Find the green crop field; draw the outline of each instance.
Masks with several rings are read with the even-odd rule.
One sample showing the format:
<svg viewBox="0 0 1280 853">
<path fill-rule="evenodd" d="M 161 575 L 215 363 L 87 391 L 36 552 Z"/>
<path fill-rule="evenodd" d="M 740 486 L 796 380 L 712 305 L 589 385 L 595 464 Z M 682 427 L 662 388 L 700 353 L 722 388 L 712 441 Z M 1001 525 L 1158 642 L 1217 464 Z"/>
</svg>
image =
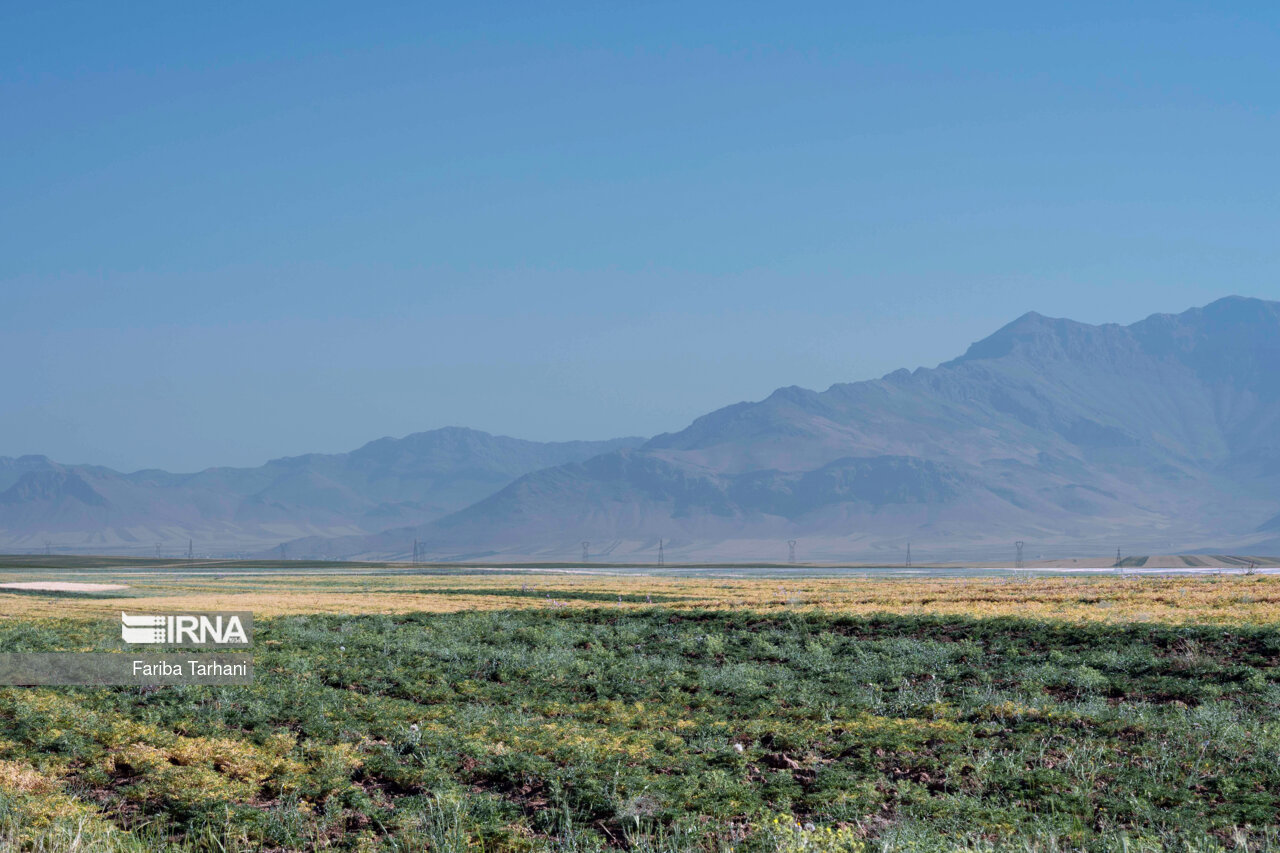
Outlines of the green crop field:
<svg viewBox="0 0 1280 853">
<path fill-rule="evenodd" d="M 256 682 L 251 688 L 0 688 L 0 848 L 47 850 L 690 850 L 1280 850 L 1280 630 L 1270 623 L 1241 625 L 854 613 L 784 605 L 712 609 L 643 602 L 643 590 L 607 606 L 580 594 L 572 606 L 515 608 L 511 582 L 488 589 L 491 609 L 430 613 L 283 614 L 259 619 L 255 640 Z M 0 621 L 0 643 L 9 651 L 102 648 L 119 623 L 100 617 L 17 616 Z M 1190 595 L 1240 597 L 1242 581 L 1196 586 Z M 1252 598 L 1266 599 L 1275 582 L 1251 579 Z M 912 593 L 907 581 L 874 594 Z"/>
</svg>

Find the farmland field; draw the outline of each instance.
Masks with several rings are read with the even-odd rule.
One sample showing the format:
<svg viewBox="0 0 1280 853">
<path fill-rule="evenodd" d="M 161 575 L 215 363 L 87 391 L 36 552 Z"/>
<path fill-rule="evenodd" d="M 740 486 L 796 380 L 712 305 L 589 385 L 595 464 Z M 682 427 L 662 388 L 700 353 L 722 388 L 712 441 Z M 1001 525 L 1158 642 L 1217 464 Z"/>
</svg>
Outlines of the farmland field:
<svg viewBox="0 0 1280 853">
<path fill-rule="evenodd" d="M 170 575 L 119 569 L 5 572 L 0 581 L 65 580 L 124 584 L 112 594 L 0 592 L 0 645 L 5 651 L 106 650 L 117 635 L 119 610 L 246 609 L 258 614 L 251 687 L 0 688 L 0 849 L 399 850 L 1211 850 L 1280 849 L 1280 580 L 1272 576 L 1175 578 L 757 579 L 411 572 L 282 576 L 253 571 Z"/>
</svg>

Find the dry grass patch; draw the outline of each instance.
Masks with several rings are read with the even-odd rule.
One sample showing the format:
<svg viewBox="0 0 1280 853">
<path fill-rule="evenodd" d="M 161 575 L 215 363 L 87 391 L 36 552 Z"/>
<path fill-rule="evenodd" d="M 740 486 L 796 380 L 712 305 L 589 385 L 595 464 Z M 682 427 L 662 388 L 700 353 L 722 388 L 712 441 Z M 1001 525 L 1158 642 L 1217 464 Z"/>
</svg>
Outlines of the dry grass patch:
<svg viewBox="0 0 1280 853">
<path fill-rule="evenodd" d="M 1280 621 L 1280 576 L 1151 577 L 1137 578 L 1061 577 L 1025 579 L 949 578 L 870 580 L 854 578 L 762 579 L 685 578 L 485 573 L 480 575 L 319 576 L 236 576 L 214 579 L 152 579 L 132 586 L 141 597 L 131 599 L 0 594 L 0 613 L 13 618 L 112 618 L 122 609 L 161 611 L 234 609 L 254 611 L 257 615 L 447 613 L 470 611 L 611 607 L 631 609 L 658 606 L 677 609 L 821 610 L 850 615 L 890 614 L 989 617 L 1004 616 L 1118 624 L 1143 621 L 1177 624 L 1273 624 Z"/>
</svg>

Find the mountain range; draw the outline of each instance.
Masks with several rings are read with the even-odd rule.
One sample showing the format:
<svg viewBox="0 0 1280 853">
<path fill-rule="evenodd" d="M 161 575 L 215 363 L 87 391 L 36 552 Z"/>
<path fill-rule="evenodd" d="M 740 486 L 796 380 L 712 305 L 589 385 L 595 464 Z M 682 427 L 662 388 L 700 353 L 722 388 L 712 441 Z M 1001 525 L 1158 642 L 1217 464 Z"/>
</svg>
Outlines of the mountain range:
<svg viewBox="0 0 1280 853">
<path fill-rule="evenodd" d="M 399 438 L 381 438 L 349 453 L 307 455 L 277 459 L 255 468 L 211 468 L 191 475 L 154 470 L 122 473 L 98 466 L 58 464 L 42 456 L 0 457 L 0 547 L 16 551 L 56 548 L 60 551 L 151 554 L 185 553 L 189 544 L 200 554 L 254 553 L 300 537 L 354 535 L 427 522 L 469 505 L 529 472 L 640 444 L 642 438 L 544 443 L 503 437 L 465 428 L 445 428 Z"/>
<path fill-rule="evenodd" d="M 821 392 L 788 386 L 760 401 L 733 405 L 700 417 L 685 429 L 593 457 L 526 474 L 476 504 L 426 524 L 376 534 L 297 542 L 302 550 L 335 555 L 400 556 L 415 538 L 438 558 L 509 557 L 573 558 L 587 540 L 591 553 L 612 559 L 654 559 L 661 539 L 666 554 L 694 560 L 786 560 L 788 540 L 796 540 L 800 560 L 900 560 L 911 542 L 918 557 L 938 559 L 1009 559 L 1016 540 L 1028 543 L 1032 556 L 1102 554 L 1117 548 L 1145 554 L 1218 549 L 1280 550 L 1280 303 L 1233 297 L 1177 315 L 1158 314 L 1132 325 L 1092 325 L 1028 313 L 968 349 L 963 356 L 932 369 L 899 370 L 878 380 L 835 385 Z"/>
<path fill-rule="evenodd" d="M 189 475 L 58 465 L 42 457 L 0 458 L 0 547 L 31 550 L 48 539 L 67 549 L 136 552 L 193 538 L 198 552 L 265 551 L 284 543 L 292 556 L 406 558 L 418 540 L 432 559 L 579 559 L 585 541 L 592 559 L 653 560 L 661 543 L 668 558 L 696 560 L 786 560 L 793 539 L 799 559 L 900 561 L 909 543 L 919 559 L 1009 559 L 1015 541 L 1026 541 L 1029 556 L 1206 551 L 1280 552 L 1280 303 L 1231 297 L 1176 315 L 1158 314 L 1131 325 L 1092 325 L 1027 313 L 948 363 L 816 391 L 792 387 L 706 414 L 679 431 L 645 439 L 540 444 L 455 428 L 375 441 L 352 453 L 285 458 L 251 469 L 217 468 Z"/>
</svg>

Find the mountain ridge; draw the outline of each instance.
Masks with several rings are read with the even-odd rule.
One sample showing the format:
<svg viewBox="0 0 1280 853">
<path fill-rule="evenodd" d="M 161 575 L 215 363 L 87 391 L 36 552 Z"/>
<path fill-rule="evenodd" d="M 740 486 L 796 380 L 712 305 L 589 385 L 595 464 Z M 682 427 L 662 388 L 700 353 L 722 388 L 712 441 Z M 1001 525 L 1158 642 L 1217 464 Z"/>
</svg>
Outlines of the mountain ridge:
<svg viewBox="0 0 1280 853">
<path fill-rule="evenodd" d="M 122 473 L 97 465 L 62 465 L 42 455 L 0 458 L 0 546 L 15 548 L 45 547 L 149 553 L 154 548 L 185 551 L 189 540 L 201 551 L 250 552 L 304 535 L 334 535 L 368 533 L 399 524 L 429 520 L 477 501 L 525 472 L 640 443 L 637 437 L 601 441 L 532 442 L 459 427 L 447 427 L 398 438 L 379 438 L 347 453 L 279 457 L 254 468 L 214 467 L 191 473 L 173 473 L 154 468 Z"/>
<path fill-rule="evenodd" d="M 1135 323 L 1092 325 L 1028 312 L 938 367 L 894 371 L 877 380 L 834 384 L 824 391 L 784 386 L 760 401 L 732 404 L 697 418 L 683 430 L 658 435 L 634 449 L 526 475 L 488 498 L 428 524 L 326 542 L 310 538 L 295 546 L 340 555 L 397 556 L 410 536 L 441 557 L 485 549 L 501 555 L 566 558 L 585 540 L 609 541 L 614 555 L 646 554 L 658 539 L 675 540 L 666 552 L 698 559 L 757 557 L 762 537 L 805 537 L 815 558 L 843 559 L 895 552 L 913 538 L 924 548 L 996 549 L 1015 539 L 1099 552 L 1097 542 L 1121 539 L 1167 548 L 1171 542 L 1190 549 L 1257 541 L 1260 527 L 1280 506 L 1280 381 L 1268 365 L 1280 363 L 1280 303 L 1232 296 L 1179 314 L 1156 314 Z M 794 500 L 806 478 L 841 459 L 855 459 L 868 472 L 899 458 L 953 472 L 958 492 L 948 500 L 860 502 L 833 493 L 815 503 Z"/>
<path fill-rule="evenodd" d="M 660 540 L 672 559 L 724 560 L 777 558 L 779 542 L 800 538 L 807 559 L 897 559 L 910 541 L 919 557 L 1002 555 L 1015 538 L 1064 554 L 1110 552 L 1117 544 L 1162 553 L 1280 545 L 1280 320 L 1280 302 L 1229 297 L 1177 314 L 1155 314 L 1131 324 L 1089 324 L 1028 311 L 937 367 L 893 370 L 878 379 L 834 384 L 820 391 L 793 385 L 706 413 L 675 432 L 597 442 L 529 442 L 458 427 L 372 440 L 347 453 L 280 457 L 255 468 L 214 467 L 187 474 L 148 469 L 125 473 L 94 465 L 64 465 L 39 455 L 0 458 L 0 547 L 148 553 L 159 544 L 173 552 L 194 538 L 198 551 L 260 554 L 284 542 L 291 556 L 404 558 L 417 540 L 433 559 L 483 555 L 493 558 L 578 558 L 584 540 L 620 559 L 651 559 Z"/>
</svg>

